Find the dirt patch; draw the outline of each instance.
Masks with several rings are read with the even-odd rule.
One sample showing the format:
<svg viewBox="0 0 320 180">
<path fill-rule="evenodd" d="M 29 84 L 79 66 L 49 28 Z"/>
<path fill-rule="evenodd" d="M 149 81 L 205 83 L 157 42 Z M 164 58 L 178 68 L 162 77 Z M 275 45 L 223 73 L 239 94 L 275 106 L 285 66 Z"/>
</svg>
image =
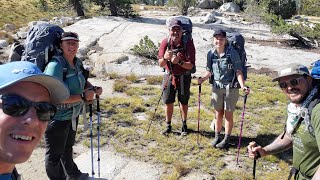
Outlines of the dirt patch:
<svg viewBox="0 0 320 180">
<path fill-rule="evenodd" d="M 251 43 L 255 43 L 260 45 L 263 46 L 268 46 L 282 48 L 293 49 L 297 49 L 302 50 L 308 52 L 316 53 L 320 53 L 320 48 L 308 48 L 300 41 L 293 39 L 278 39 L 266 40 L 262 40 L 251 38 L 249 38 L 248 37 L 247 42 Z"/>
</svg>

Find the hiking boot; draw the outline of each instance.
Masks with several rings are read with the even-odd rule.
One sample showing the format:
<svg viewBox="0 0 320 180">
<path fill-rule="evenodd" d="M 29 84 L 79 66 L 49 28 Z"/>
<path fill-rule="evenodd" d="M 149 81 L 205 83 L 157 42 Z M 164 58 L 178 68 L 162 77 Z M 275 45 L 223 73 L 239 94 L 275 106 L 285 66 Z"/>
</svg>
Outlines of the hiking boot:
<svg viewBox="0 0 320 180">
<path fill-rule="evenodd" d="M 215 137 L 211 144 L 212 144 L 213 148 L 214 147 L 219 143 L 220 139 L 220 134 L 217 134 L 216 132 Z"/>
<path fill-rule="evenodd" d="M 187 130 L 188 132 L 187 125 L 185 124 L 183 124 L 181 132 L 181 135 L 185 136 L 186 134 L 187 136 Z"/>
<path fill-rule="evenodd" d="M 224 148 L 227 148 L 229 144 L 229 137 L 225 137 L 220 143 L 215 146 L 217 148 L 222 148 L 220 149 Z"/>
<path fill-rule="evenodd" d="M 167 126 L 165 130 L 160 133 L 164 135 L 165 135 L 172 132 L 172 126 L 171 125 L 167 125 Z"/>
</svg>

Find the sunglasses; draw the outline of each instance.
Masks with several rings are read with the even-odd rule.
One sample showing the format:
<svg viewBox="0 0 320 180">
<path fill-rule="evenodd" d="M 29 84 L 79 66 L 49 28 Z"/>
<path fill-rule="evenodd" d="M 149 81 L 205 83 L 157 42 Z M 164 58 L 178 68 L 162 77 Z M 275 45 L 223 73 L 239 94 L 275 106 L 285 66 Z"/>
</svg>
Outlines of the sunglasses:
<svg viewBox="0 0 320 180">
<path fill-rule="evenodd" d="M 305 77 L 303 76 L 301 76 L 301 77 L 290 80 L 289 83 L 285 82 L 283 82 L 279 83 L 280 88 L 283 89 L 287 88 L 289 86 L 287 85 L 293 86 L 297 86 L 299 84 L 299 80 Z"/>
<path fill-rule="evenodd" d="M 10 116 L 16 117 L 23 116 L 29 111 L 31 107 L 35 107 L 37 115 L 40 121 L 51 121 L 54 116 L 56 112 L 56 107 L 53 105 L 47 102 L 33 102 L 26 99 L 20 96 L 16 95 L 0 95 L 0 97 L 2 101 L 2 109 L 4 113 Z"/>
</svg>

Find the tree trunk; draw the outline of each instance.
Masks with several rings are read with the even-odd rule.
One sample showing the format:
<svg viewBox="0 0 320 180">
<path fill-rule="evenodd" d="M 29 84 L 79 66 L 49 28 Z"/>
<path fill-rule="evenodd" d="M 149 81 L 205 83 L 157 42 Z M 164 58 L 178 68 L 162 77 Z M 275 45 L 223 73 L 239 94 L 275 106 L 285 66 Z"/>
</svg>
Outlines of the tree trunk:
<svg viewBox="0 0 320 180">
<path fill-rule="evenodd" d="M 110 0 L 109 3 L 109 8 L 111 12 L 112 17 L 113 16 L 117 16 L 118 15 L 117 11 L 116 0 Z"/>
<path fill-rule="evenodd" d="M 75 12 L 76 10 L 77 16 L 84 16 L 84 12 L 81 5 L 80 0 L 69 0 L 69 3 L 72 4 L 72 7 L 73 5 Z"/>
</svg>

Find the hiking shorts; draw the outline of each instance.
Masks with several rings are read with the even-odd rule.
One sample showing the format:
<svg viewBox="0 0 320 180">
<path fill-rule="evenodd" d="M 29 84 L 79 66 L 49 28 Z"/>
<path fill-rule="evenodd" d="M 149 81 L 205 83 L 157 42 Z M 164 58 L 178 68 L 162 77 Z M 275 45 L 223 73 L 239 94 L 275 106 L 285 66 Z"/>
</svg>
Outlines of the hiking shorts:
<svg viewBox="0 0 320 180">
<path fill-rule="evenodd" d="M 235 110 L 236 104 L 238 100 L 239 96 L 239 89 L 235 88 L 231 88 L 230 87 L 228 97 L 225 88 L 213 88 L 211 103 L 215 110 L 219 110 L 224 109 L 225 111 L 234 112 Z"/>
<path fill-rule="evenodd" d="M 188 103 L 190 96 L 190 89 L 191 79 L 191 75 L 184 75 L 184 92 L 183 92 L 184 94 L 181 93 L 181 89 L 180 85 L 177 85 L 176 90 L 172 84 L 172 79 L 170 75 L 165 73 L 162 84 L 162 87 L 163 89 L 166 84 L 166 88 L 164 90 L 163 94 L 162 99 L 165 104 L 171 104 L 175 102 L 176 93 L 178 93 L 178 99 L 180 103 L 184 105 L 188 105 Z M 169 78 L 168 81 L 167 80 L 167 78 Z M 165 82 L 167 81 L 167 83 Z"/>
</svg>

